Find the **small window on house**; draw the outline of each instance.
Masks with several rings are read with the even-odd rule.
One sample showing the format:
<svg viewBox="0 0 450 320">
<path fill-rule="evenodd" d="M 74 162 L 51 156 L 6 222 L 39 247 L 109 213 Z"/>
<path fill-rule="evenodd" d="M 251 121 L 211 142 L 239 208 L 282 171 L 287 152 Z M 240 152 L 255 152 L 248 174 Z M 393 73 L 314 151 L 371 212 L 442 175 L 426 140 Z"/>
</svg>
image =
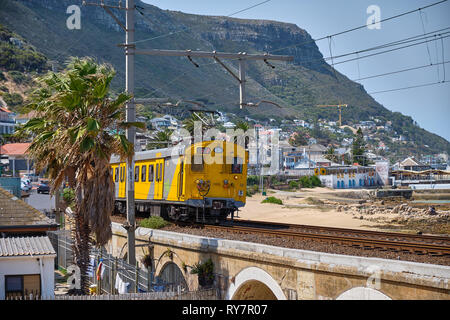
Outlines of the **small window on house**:
<svg viewBox="0 0 450 320">
<path fill-rule="evenodd" d="M 139 180 L 139 168 L 140 168 L 139 166 L 135 166 L 135 178 L 134 176 L 135 182 L 138 182 Z"/>
<path fill-rule="evenodd" d="M 153 182 L 154 180 L 154 165 L 149 165 L 149 169 L 148 180 L 149 182 Z"/>
<path fill-rule="evenodd" d="M 147 167 L 148 166 L 144 165 L 142 167 L 141 177 L 141 181 L 144 182 L 146 181 L 146 171 Z"/>
<path fill-rule="evenodd" d="M 23 295 L 23 276 L 19 275 L 20 276 L 5 276 L 5 294 L 6 298 L 12 296 L 19 295 Z"/>
</svg>

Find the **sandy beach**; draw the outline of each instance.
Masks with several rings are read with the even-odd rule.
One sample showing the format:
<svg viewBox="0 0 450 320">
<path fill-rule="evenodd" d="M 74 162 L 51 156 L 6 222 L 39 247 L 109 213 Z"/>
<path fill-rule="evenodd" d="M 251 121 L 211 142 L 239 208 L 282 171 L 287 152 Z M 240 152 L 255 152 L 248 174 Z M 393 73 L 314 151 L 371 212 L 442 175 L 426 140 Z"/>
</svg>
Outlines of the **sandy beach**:
<svg viewBox="0 0 450 320">
<path fill-rule="evenodd" d="M 429 216 L 417 208 L 408 208 L 413 205 L 408 200 L 385 203 L 379 199 L 371 199 L 368 195 L 370 190 L 335 190 L 327 188 L 316 188 L 312 189 L 302 189 L 296 192 L 273 190 L 269 190 L 266 197 L 259 194 L 248 197 L 245 207 L 240 209 L 237 219 L 311 225 L 372 230 L 386 230 L 387 223 L 399 231 L 413 232 L 422 230 L 422 226 L 406 228 L 410 231 L 405 231 L 405 221 L 410 222 L 416 219 L 426 219 L 429 224 L 434 224 L 433 219 L 438 218 Z M 269 196 L 273 196 L 283 201 L 282 205 L 261 202 Z M 395 206 L 406 206 L 401 210 L 395 211 Z M 446 230 L 448 229 L 447 219 L 443 225 Z M 448 216 L 448 212 L 439 211 Z M 400 221 L 402 225 L 396 223 Z"/>
</svg>

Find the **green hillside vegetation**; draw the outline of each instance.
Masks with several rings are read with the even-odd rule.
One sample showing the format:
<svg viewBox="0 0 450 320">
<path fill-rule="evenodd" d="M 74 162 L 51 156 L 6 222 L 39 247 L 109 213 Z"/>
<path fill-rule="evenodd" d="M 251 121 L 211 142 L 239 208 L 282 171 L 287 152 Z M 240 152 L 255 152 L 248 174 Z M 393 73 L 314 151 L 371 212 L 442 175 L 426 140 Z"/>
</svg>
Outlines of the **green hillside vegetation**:
<svg viewBox="0 0 450 320">
<path fill-rule="evenodd" d="M 248 62 L 248 79 L 247 86 L 248 100 L 254 102 L 264 99 L 270 100 L 282 105 L 282 109 L 263 103 L 257 108 L 238 109 L 239 89 L 235 79 L 211 59 L 194 59 L 200 67 L 196 67 L 185 57 L 175 57 L 136 56 L 135 97 L 169 97 L 174 100 L 183 99 L 202 101 L 210 110 L 220 110 L 234 113 L 237 119 L 248 115 L 255 119 L 265 121 L 270 117 L 280 124 L 283 119 L 303 119 L 313 123 L 321 119 L 336 121 L 338 117 L 338 110 L 331 108 L 317 108 L 316 104 L 334 104 L 344 102 L 350 105 L 342 111 L 343 124 L 352 126 L 361 121 L 375 117 L 381 121 L 380 125 L 391 120 L 393 130 L 407 138 L 411 143 L 391 143 L 392 132 L 378 134 L 390 150 L 403 154 L 427 154 L 445 152 L 450 153 L 450 142 L 419 127 L 412 118 L 389 110 L 373 99 L 360 84 L 353 82 L 329 66 L 308 33 L 296 25 L 272 21 L 194 15 L 160 9 L 136 0 L 144 15 L 136 14 L 136 40 L 138 49 L 168 49 L 258 53 L 269 52 L 286 47 L 291 47 L 275 53 L 294 56 L 293 63 L 272 62 L 276 66 L 274 70 L 262 62 Z M 70 0 L 11 1 L 0 0 L 0 22 L 31 45 L 26 53 L 22 53 L 19 61 L 5 59 L 12 69 L 21 72 L 33 70 L 37 72 L 44 69 L 44 61 L 50 60 L 61 69 L 70 56 L 93 56 L 100 62 L 107 62 L 113 65 L 117 73 L 111 88 L 117 92 L 124 90 L 125 55 L 122 47 L 117 45 L 124 42 L 124 32 L 102 8 L 80 6 L 82 19 L 80 30 L 69 30 L 66 26 L 66 8 L 74 2 Z M 314 129 L 310 132 L 311 136 L 319 138 L 322 143 L 338 142 L 344 136 Z M 148 115 L 167 114 L 167 107 L 143 106 L 139 110 Z M 227 61 L 227 66 L 237 71 L 237 61 Z M 168 36 L 158 37 L 178 30 L 188 30 Z M 116 13 L 123 21 L 123 12 Z M 301 46 L 292 46 L 300 43 L 308 43 Z"/>
</svg>

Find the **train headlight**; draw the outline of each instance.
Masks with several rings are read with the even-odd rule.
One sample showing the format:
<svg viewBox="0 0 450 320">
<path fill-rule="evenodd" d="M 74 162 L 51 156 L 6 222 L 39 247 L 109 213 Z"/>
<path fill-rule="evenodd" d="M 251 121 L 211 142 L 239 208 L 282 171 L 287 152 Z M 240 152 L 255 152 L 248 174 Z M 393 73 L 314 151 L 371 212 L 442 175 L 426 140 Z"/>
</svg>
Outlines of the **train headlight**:
<svg viewBox="0 0 450 320">
<path fill-rule="evenodd" d="M 234 179 L 237 180 L 238 178 L 237 174 L 236 176 L 235 174 Z"/>
</svg>

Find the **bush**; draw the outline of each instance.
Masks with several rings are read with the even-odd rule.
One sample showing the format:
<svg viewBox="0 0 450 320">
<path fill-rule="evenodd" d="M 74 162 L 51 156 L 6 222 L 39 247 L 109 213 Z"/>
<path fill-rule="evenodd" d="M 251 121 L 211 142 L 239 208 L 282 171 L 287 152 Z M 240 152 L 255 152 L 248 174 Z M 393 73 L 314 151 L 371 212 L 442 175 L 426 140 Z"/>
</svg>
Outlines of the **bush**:
<svg viewBox="0 0 450 320">
<path fill-rule="evenodd" d="M 2 95 L 3 99 L 8 106 L 13 107 L 20 105 L 23 103 L 23 99 L 21 95 L 16 93 L 11 93 L 13 94 L 7 93 L 5 93 Z"/>
<path fill-rule="evenodd" d="M 262 201 L 261 203 L 272 203 L 276 204 L 281 205 L 283 204 L 282 200 L 272 196 L 270 197 L 269 197 Z"/>
<path fill-rule="evenodd" d="M 11 77 L 14 82 L 19 84 L 23 83 L 27 81 L 27 77 L 22 73 L 18 71 L 11 71 L 9 72 L 8 73 L 10 77 Z"/>
<path fill-rule="evenodd" d="M 198 277 L 199 285 L 203 287 L 212 285 L 214 280 L 214 275 L 213 271 L 214 265 L 210 257 L 206 262 L 202 263 L 199 262 L 195 264 L 192 268 L 190 272 L 192 274 L 198 274 Z"/>
<path fill-rule="evenodd" d="M 311 176 L 311 178 L 310 179 L 313 187 L 319 187 L 321 186 L 321 182 L 319 178 L 316 176 Z"/>
<path fill-rule="evenodd" d="M 5 81 L 6 79 L 5 74 L 4 76 L 3 72 L 0 71 L 0 81 Z"/>
<path fill-rule="evenodd" d="M 140 221 L 139 224 L 140 227 L 155 229 L 159 229 L 164 227 L 168 225 L 170 223 L 161 217 L 157 216 L 153 216 L 148 218 L 147 218 Z"/>
<path fill-rule="evenodd" d="M 259 183 L 259 177 L 255 175 L 249 175 L 247 178 L 247 185 L 249 186 L 254 185 L 258 185 Z"/>
<path fill-rule="evenodd" d="M 298 189 L 300 186 L 299 182 L 294 180 L 292 181 L 290 181 L 289 184 L 289 188 L 292 189 Z"/>
<path fill-rule="evenodd" d="M 65 201 L 68 206 L 72 206 L 73 202 L 74 204 L 75 197 L 75 193 L 73 189 L 71 188 L 64 188 L 63 191 L 62 197 L 64 201 Z"/>
<path fill-rule="evenodd" d="M 309 176 L 304 176 L 300 178 L 300 182 L 303 188 L 311 188 L 312 186 L 312 184 Z"/>
</svg>

